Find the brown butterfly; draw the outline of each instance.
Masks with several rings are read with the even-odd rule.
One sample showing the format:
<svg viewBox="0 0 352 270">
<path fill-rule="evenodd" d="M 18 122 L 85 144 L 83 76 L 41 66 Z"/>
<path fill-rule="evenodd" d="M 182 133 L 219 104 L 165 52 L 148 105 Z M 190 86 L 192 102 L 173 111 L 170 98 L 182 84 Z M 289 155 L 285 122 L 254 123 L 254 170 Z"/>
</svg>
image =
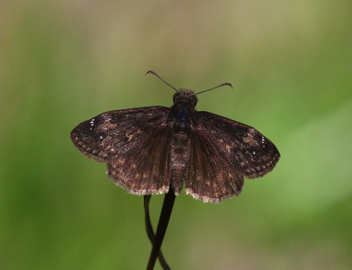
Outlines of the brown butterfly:
<svg viewBox="0 0 352 270">
<path fill-rule="evenodd" d="M 132 194 L 145 195 L 167 193 L 171 184 L 176 196 L 185 183 L 185 193 L 205 202 L 219 203 L 225 199 L 241 193 L 244 183 L 244 177 L 249 178 L 262 177 L 273 169 L 280 158 L 280 154 L 274 144 L 254 128 L 218 115 L 203 111 L 196 111 L 197 95 L 224 85 L 232 86 L 227 82 L 211 89 L 197 93 L 189 89 L 176 89 L 164 81 L 154 71 L 148 71 L 173 88 L 176 92 L 173 97 L 173 104 L 171 108 L 157 106 L 110 111 L 103 113 L 80 124 L 71 132 L 71 140 L 81 153 L 98 161 L 107 163 L 107 171 L 109 178 Z"/>
</svg>

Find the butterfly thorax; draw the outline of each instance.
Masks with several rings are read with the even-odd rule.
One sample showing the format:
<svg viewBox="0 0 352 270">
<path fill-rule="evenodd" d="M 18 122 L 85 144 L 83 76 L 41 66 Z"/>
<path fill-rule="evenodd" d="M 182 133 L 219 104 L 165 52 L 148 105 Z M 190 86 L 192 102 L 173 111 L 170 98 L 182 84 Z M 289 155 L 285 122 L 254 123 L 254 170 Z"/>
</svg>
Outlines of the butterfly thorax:
<svg viewBox="0 0 352 270">
<path fill-rule="evenodd" d="M 192 124 L 191 120 L 191 116 L 195 111 L 194 107 L 186 103 L 177 103 L 172 106 L 169 117 L 174 132 L 177 132 L 190 133 L 191 129 L 191 124 Z"/>
</svg>

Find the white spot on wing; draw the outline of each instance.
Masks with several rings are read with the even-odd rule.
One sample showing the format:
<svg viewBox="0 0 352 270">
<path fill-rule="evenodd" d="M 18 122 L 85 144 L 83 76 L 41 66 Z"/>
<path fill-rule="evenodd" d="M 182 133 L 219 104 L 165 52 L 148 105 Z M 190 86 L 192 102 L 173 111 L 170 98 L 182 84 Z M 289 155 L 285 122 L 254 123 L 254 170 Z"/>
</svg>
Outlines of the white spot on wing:
<svg viewBox="0 0 352 270">
<path fill-rule="evenodd" d="M 92 128 L 94 125 L 94 123 L 95 119 L 93 119 L 95 118 L 91 119 L 90 123 L 91 127 L 90 130 L 92 130 Z"/>
</svg>

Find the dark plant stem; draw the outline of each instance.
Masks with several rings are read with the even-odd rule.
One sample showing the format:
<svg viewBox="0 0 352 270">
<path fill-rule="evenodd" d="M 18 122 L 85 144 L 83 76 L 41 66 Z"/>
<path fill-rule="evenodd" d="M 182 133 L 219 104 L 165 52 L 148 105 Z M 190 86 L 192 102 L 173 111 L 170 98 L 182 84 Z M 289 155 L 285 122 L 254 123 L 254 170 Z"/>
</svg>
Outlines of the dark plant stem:
<svg viewBox="0 0 352 270">
<path fill-rule="evenodd" d="M 154 266 L 160 250 L 165 233 L 169 222 L 174 203 L 175 199 L 175 196 L 174 191 L 171 185 L 170 186 L 169 192 L 165 195 L 165 197 L 162 209 L 160 216 L 158 225 L 157 229 L 153 246 L 149 260 L 147 268 L 147 270 L 153 270 Z"/>
<path fill-rule="evenodd" d="M 151 197 L 151 195 L 145 195 L 144 198 L 145 219 L 145 222 L 147 234 L 151 243 L 152 243 L 153 246 L 155 240 L 155 236 L 153 228 L 151 223 L 149 211 L 149 204 Z M 164 257 L 163 256 L 162 252 L 160 249 L 158 256 L 159 261 L 163 269 L 164 270 L 170 270 L 170 268 L 167 263 Z"/>
</svg>

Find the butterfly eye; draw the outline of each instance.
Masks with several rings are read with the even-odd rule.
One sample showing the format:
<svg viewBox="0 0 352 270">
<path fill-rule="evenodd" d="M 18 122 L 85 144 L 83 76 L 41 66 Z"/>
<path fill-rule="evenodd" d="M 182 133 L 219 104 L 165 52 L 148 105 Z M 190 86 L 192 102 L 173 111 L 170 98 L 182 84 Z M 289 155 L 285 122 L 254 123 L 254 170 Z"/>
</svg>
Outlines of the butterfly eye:
<svg viewBox="0 0 352 270">
<path fill-rule="evenodd" d="M 173 99 L 174 104 L 175 102 L 178 98 L 179 97 L 179 93 L 175 93 L 177 94 L 174 94 Z"/>
<path fill-rule="evenodd" d="M 197 103 L 198 101 L 198 100 L 196 96 L 191 96 L 191 99 L 194 105 L 195 107 Z"/>
</svg>

